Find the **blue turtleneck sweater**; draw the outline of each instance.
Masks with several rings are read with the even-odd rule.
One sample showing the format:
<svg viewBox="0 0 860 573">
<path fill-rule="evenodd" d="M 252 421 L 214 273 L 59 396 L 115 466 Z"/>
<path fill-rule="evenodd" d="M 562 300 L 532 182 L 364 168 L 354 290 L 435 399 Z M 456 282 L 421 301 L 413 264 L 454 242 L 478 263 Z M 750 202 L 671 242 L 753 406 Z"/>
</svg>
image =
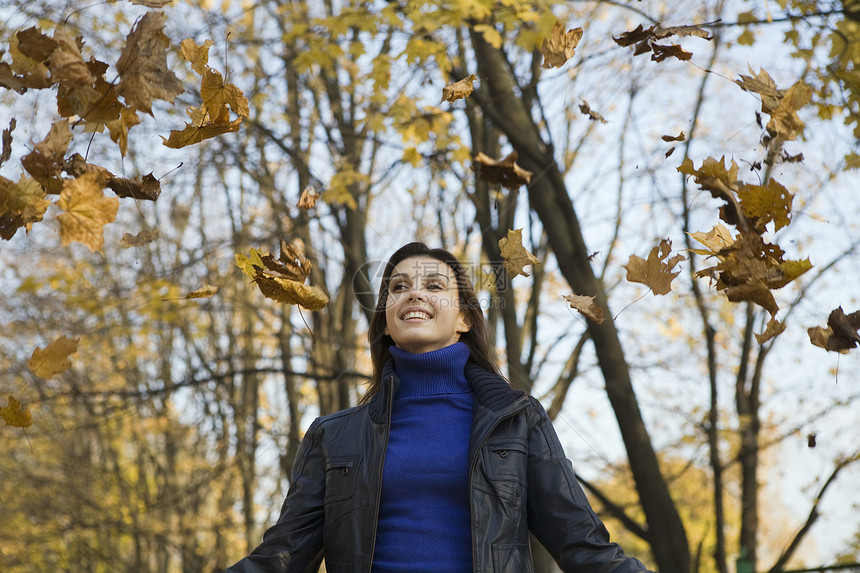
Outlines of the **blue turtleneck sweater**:
<svg viewBox="0 0 860 573">
<path fill-rule="evenodd" d="M 472 419 L 473 393 L 463 371 L 470 352 L 464 343 L 456 343 L 447 347 L 416 355 L 391 346 L 395 370 L 400 382 L 393 401 L 390 433 L 384 464 L 381 499 L 372 572 L 377 573 L 397 572 L 472 573 L 472 552 L 469 495 L 469 469 L 468 450 Z"/>
</svg>

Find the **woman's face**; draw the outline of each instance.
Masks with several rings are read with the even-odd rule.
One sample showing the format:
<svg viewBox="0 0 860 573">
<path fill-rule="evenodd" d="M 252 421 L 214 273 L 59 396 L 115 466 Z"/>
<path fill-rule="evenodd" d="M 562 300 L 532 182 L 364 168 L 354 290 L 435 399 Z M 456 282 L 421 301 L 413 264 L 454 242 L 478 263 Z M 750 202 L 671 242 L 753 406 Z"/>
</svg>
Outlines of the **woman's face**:
<svg viewBox="0 0 860 573">
<path fill-rule="evenodd" d="M 461 334 L 468 331 L 469 327 L 459 305 L 457 281 L 454 272 L 446 263 L 428 256 L 417 256 L 405 259 L 394 267 L 388 285 L 387 302 L 385 311 L 386 321 L 385 334 L 391 336 L 397 347 L 412 353 L 421 353 L 439 349 L 458 341 Z"/>
</svg>

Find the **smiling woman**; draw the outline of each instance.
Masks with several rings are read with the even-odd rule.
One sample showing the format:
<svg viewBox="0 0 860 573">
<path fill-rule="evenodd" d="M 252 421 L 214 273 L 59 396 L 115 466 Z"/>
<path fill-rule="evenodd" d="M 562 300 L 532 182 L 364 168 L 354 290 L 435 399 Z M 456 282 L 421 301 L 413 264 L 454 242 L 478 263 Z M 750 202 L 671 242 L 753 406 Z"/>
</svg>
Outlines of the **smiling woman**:
<svg viewBox="0 0 860 573">
<path fill-rule="evenodd" d="M 368 333 L 374 372 L 362 405 L 315 420 L 304 437 L 296 458 L 291 484 L 278 522 L 265 533 L 262 544 L 227 572 L 261 572 L 315 571 L 324 557 L 327 572 L 528 573 L 534 570 L 529 542 L 529 531 L 548 549 L 564 572 L 638 573 L 647 571 L 640 561 L 624 555 L 590 507 L 540 402 L 515 389 L 499 375 L 492 359 L 486 322 L 472 284 L 458 260 L 450 252 L 411 242 L 394 253 L 387 263 Z"/>
</svg>

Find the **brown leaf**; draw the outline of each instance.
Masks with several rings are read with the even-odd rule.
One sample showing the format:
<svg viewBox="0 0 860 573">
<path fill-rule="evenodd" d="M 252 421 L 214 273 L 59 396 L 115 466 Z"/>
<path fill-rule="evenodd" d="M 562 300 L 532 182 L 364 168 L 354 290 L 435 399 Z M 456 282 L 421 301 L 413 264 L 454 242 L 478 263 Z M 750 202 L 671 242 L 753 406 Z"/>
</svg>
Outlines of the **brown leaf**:
<svg viewBox="0 0 860 573">
<path fill-rule="evenodd" d="M 603 308 L 596 303 L 593 296 L 588 296 L 572 294 L 563 296 L 564 299 L 569 303 L 570 307 L 578 311 L 587 318 L 598 324 L 604 322 Z"/>
<path fill-rule="evenodd" d="M 128 133 L 131 128 L 141 122 L 136 109 L 126 106 L 122 106 L 118 118 L 106 123 L 109 130 L 112 141 L 118 144 L 122 155 L 125 156 L 127 151 Z"/>
<path fill-rule="evenodd" d="M 533 174 L 517 165 L 516 161 L 518 157 L 518 153 L 515 150 L 503 159 L 496 161 L 481 152 L 478 153 L 474 160 L 476 169 L 480 178 L 492 183 L 497 183 L 509 189 L 515 190 L 522 185 L 529 183 Z"/>
<path fill-rule="evenodd" d="M 541 67 L 546 69 L 560 67 L 564 65 L 574 54 L 577 46 L 583 35 L 583 31 L 581 27 L 569 30 L 565 32 L 564 27 L 560 22 L 556 22 L 552 30 L 549 38 L 544 38 L 540 47 L 540 51 L 544 58 Z"/>
<path fill-rule="evenodd" d="M 48 67 L 50 71 L 52 81 L 74 86 L 90 86 L 94 83 L 95 79 L 81 53 L 82 42 L 59 30 L 54 33 L 53 39 L 56 46 L 47 60 Z"/>
<path fill-rule="evenodd" d="M 145 245 L 157 239 L 159 235 L 159 229 L 154 229 L 149 231 L 142 231 L 134 235 L 127 233 L 126 232 L 120 240 L 120 243 L 123 248 L 127 248 Z"/>
<path fill-rule="evenodd" d="M 132 4 L 145 6 L 151 8 L 160 8 L 172 2 L 174 0 L 130 0 Z"/>
<path fill-rule="evenodd" d="M 44 349 L 40 348 L 35 348 L 27 365 L 33 374 L 41 378 L 48 379 L 57 374 L 65 372 L 71 368 L 71 361 L 68 357 L 77 351 L 78 343 L 80 339 L 70 339 L 65 336 L 61 336 L 50 344 Z"/>
<path fill-rule="evenodd" d="M 24 406 L 16 399 L 9 394 L 7 406 L 0 407 L 0 417 L 9 426 L 25 428 L 32 425 L 32 416 L 28 407 Z"/>
<path fill-rule="evenodd" d="M 624 267 L 627 271 L 626 280 L 643 284 L 650 288 L 655 295 L 665 295 L 671 291 L 671 282 L 680 274 L 680 270 L 672 272 L 673 268 L 681 261 L 687 258 L 679 254 L 669 258 L 671 251 L 671 240 L 663 239 L 659 245 L 652 248 L 646 260 L 636 255 L 630 255 L 628 262 Z"/>
<path fill-rule="evenodd" d="M 772 317 L 768 322 L 764 333 L 760 334 L 753 334 L 760 345 L 774 338 L 786 330 L 786 326 L 782 323 L 781 323 Z"/>
<path fill-rule="evenodd" d="M 657 62 L 661 62 L 670 57 L 676 58 L 682 61 L 686 61 L 691 59 L 692 53 L 684 50 L 678 45 L 668 45 L 652 44 L 651 46 L 652 54 L 651 59 Z"/>
<path fill-rule="evenodd" d="M 242 121 L 242 117 L 237 117 L 234 121 L 229 121 L 229 110 L 226 106 L 221 109 L 222 115 L 211 121 L 207 115 L 201 124 L 187 123 L 183 130 L 171 130 L 169 138 L 162 137 L 163 145 L 176 149 L 181 148 L 227 133 L 238 131 Z M 199 116 L 198 111 L 191 108 L 188 113 L 191 117 Z"/>
<path fill-rule="evenodd" d="M 225 83 L 221 73 L 207 66 L 201 80 L 201 96 L 203 100 L 202 111 L 213 118 L 220 116 L 223 108 L 228 107 L 240 117 L 249 117 L 249 103 L 239 88 L 231 83 Z"/>
<path fill-rule="evenodd" d="M 707 247 L 707 250 L 692 249 L 692 252 L 706 256 L 717 255 L 725 249 L 731 246 L 734 242 L 731 231 L 721 224 L 717 224 L 708 233 L 698 232 L 688 233 L 690 237 Z"/>
<path fill-rule="evenodd" d="M 87 131 L 102 131 L 104 125 L 119 118 L 122 106 L 117 97 L 115 86 L 105 80 L 103 76 L 107 68 L 107 64 L 92 59 L 86 64 L 91 74 L 95 78 L 93 84 L 77 85 L 61 82 L 58 88 L 57 101 L 59 114 L 65 117 L 79 116 L 87 122 Z"/>
<path fill-rule="evenodd" d="M 13 116 L 10 120 L 9 127 L 2 132 L 2 152 L 0 152 L 0 167 L 11 157 L 13 139 L 11 134 L 14 130 L 17 124 L 16 120 Z"/>
<path fill-rule="evenodd" d="M 191 63 L 193 70 L 202 76 L 204 71 L 208 66 L 209 49 L 215 43 L 209 39 L 205 40 L 203 44 L 198 46 L 192 38 L 184 39 L 180 44 L 180 53 L 184 59 Z"/>
<path fill-rule="evenodd" d="M 329 298 L 321 288 L 304 284 L 298 281 L 272 276 L 258 270 L 258 274 L 254 277 L 254 281 L 258 286 L 262 294 L 268 298 L 290 304 L 296 304 L 313 311 L 322 309 L 328 302 Z"/>
<path fill-rule="evenodd" d="M 818 327 L 809 328 L 808 333 L 812 344 L 824 348 L 829 351 L 833 351 L 841 353 L 846 353 L 860 343 L 860 311 L 856 311 L 846 316 L 841 306 L 832 311 L 829 316 L 826 329 Z"/>
<path fill-rule="evenodd" d="M 526 250 L 522 244 L 522 229 L 507 230 L 507 237 L 500 239 L 498 243 L 504 262 L 505 269 L 511 279 L 518 275 L 531 276 L 524 269 L 525 266 L 530 265 L 535 266 L 541 263 L 533 254 Z"/>
<path fill-rule="evenodd" d="M 468 97 L 473 91 L 473 82 L 478 78 L 473 74 L 463 79 L 443 87 L 442 99 L 440 103 L 446 101 L 451 102 Z"/>
<path fill-rule="evenodd" d="M 162 301 L 185 300 L 204 298 L 210 298 L 216 294 L 219 289 L 217 286 L 210 285 L 206 285 L 191 292 L 180 298 L 163 298 Z"/>
<path fill-rule="evenodd" d="M 579 110 L 591 120 L 594 121 L 599 121 L 604 124 L 609 123 L 602 115 L 595 111 L 591 109 L 587 101 L 582 98 L 582 102 L 579 106 Z"/>
<path fill-rule="evenodd" d="M 773 113 L 777 108 L 783 96 L 776 84 L 769 74 L 762 68 L 757 75 L 750 67 L 751 76 L 740 75 L 740 79 L 735 81 L 743 90 L 760 95 L 762 104 L 761 108 L 763 112 L 769 115 Z"/>
<path fill-rule="evenodd" d="M 261 254 L 261 261 L 267 270 L 288 279 L 303 282 L 310 273 L 312 266 L 311 262 L 305 257 L 304 250 L 304 245 L 301 239 L 294 239 L 289 245 L 281 238 L 280 245 L 280 255 L 277 260 L 269 253 Z"/>
<path fill-rule="evenodd" d="M 799 109 L 805 106 L 811 100 L 812 90 L 809 86 L 800 81 L 787 90 L 772 113 L 771 118 L 766 126 L 768 133 L 773 137 L 788 141 L 795 140 L 797 135 L 803 128 L 803 123 L 797 113 Z"/>
<path fill-rule="evenodd" d="M 713 39 L 710 33 L 698 26 L 680 26 L 663 28 L 656 24 L 645 30 L 641 24 L 635 29 L 622 34 L 618 37 L 613 39 L 617 44 L 623 47 L 635 45 L 634 55 L 652 52 L 651 60 L 661 62 L 669 57 L 673 57 L 683 60 L 689 60 L 693 54 L 684 50 L 678 45 L 668 45 L 656 44 L 657 40 L 673 36 L 683 37 L 688 36 L 694 36 L 709 40 Z"/>
<path fill-rule="evenodd" d="M 793 195 L 782 185 L 774 179 L 770 179 L 765 186 L 744 184 L 737 189 L 737 195 L 740 200 L 741 209 L 744 215 L 754 226 L 759 233 L 764 232 L 766 224 L 774 222 L 774 232 L 790 224 Z"/>
<path fill-rule="evenodd" d="M 63 182 L 61 177 L 63 161 L 63 157 L 72 138 L 68 120 L 63 119 L 54 123 L 43 141 L 35 145 L 32 152 L 24 156 L 21 160 L 22 165 L 34 179 L 38 181 L 47 193 L 58 194 L 62 190 Z"/>
<path fill-rule="evenodd" d="M 26 232 L 30 231 L 33 223 L 41 221 L 51 201 L 47 199 L 44 190 L 34 179 L 23 177 L 16 183 L 0 176 L 0 237 L 9 240 L 13 237 L 19 228 L 24 227 Z"/>
<path fill-rule="evenodd" d="M 161 193 L 160 182 L 151 173 L 143 176 L 138 175 L 131 179 L 113 177 L 107 180 L 106 186 L 112 190 L 120 197 L 126 197 L 143 200 L 149 200 L 153 201 L 157 200 Z"/>
<path fill-rule="evenodd" d="M 125 101 L 127 106 L 151 114 L 152 99 L 161 99 L 172 103 L 177 95 L 185 91 L 180 81 L 168 67 L 166 59 L 166 51 L 170 43 L 168 38 L 163 32 L 165 17 L 163 12 L 147 12 L 135 25 L 127 38 L 127 42 L 116 64 L 120 80 L 117 86 L 117 92 Z"/>
<path fill-rule="evenodd" d="M 105 185 L 103 174 L 95 173 L 88 173 L 76 179 L 67 181 L 63 188 L 60 198 L 56 205 L 65 212 L 57 217 L 60 224 L 60 236 L 63 247 L 75 241 L 83 243 L 92 251 L 101 252 L 104 241 L 103 226 L 115 220 L 120 199 L 104 197 L 103 192 Z"/>
<path fill-rule="evenodd" d="M 677 136 L 665 135 L 661 136 L 661 139 L 666 142 L 672 142 L 674 141 L 681 142 L 685 141 L 685 132 L 681 131 Z"/>
<path fill-rule="evenodd" d="M 298 207 L 306 210 L 314 208 L 317 201 L 320 197 L 320 193 L 312 186 L 307 186 L 302 192 L 299 200 L 297 204 Z"/>
</svg>

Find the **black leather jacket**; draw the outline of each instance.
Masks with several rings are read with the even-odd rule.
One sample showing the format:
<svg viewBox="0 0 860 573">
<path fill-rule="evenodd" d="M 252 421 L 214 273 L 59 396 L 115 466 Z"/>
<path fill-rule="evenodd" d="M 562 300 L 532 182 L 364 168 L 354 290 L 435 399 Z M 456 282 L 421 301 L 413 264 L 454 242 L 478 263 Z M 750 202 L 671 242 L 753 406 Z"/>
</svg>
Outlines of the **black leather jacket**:
<svg viewBox="0 0 860 573">
<path fill-rule="evenodd" d="M 513 388 L 502 378 L 468 362 L 465 372 L 474 392 L 475 401 L 469 451 L 474 572 L 525 573 L 533 571 L 528 530 L 548 549 L 565 573 L 635 573 L 648 571 L 638 560 L 625 556 L 619 546 L 609 542 L 608 532 L 590 507 L 546 413 L 538 401 Z M 324 554 L 327 573 L 370 573 L 372 564 L 384 458 L 388 436 L 391 400 L 399 382 L 390 363 L 383 372 L 383 390 L 365 404 L 314 420 L 297 453 L 291 484 L 277 523 L 264 533 L 263 542 L 247 557 L 226 571 L 230 573 L 316 572 Z"/>
</svg>

